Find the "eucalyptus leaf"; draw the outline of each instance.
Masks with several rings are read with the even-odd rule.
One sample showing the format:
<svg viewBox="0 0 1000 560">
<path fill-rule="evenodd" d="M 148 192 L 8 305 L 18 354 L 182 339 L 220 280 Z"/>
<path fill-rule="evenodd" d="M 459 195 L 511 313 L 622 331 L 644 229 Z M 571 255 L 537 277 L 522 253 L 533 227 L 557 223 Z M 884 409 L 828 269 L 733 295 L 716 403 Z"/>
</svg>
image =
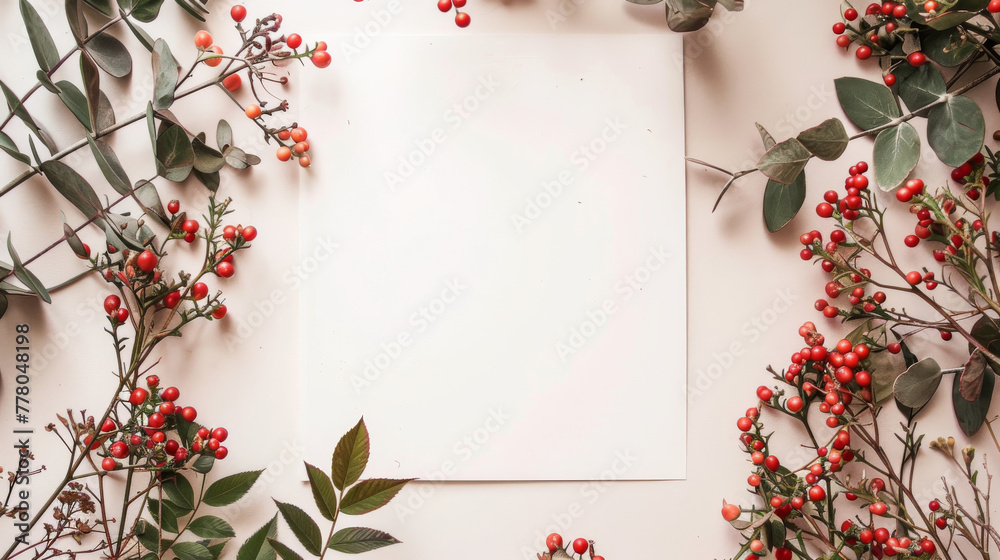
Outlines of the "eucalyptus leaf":
<svg viewBox="0 0 1000 560">
<path fill-rule="evenodd" d="M 88 136 L 87 138 L 93 155 L 106 180 L 119 194 L 126 195 L 131 192 L 131 182 L 113 149 L 102 139 L 98 139 Z"/>
<path fill-rule="evenodd" d="M 903 374 L 896 378 L 893 389 L 896 400 L 904 406 L 915 409 L 923 407 L 934 395 L 942 377 L 942 370 L 935 360 L 931 358 L 926 358 L 909 367 Z"/>
<path fill-rule="evenodd" d="M 245 169 L 252 165 L 256 165 L 260 163 L 260 159 L 256 156 L 247 153 L 243 150 L 234 146 L 231 146 L 223 152 L 223 155 L 227 164 L 232 168 L 240 170 Z"/>
<path fill-rule="evenodd" d="M 789 184 L 793 182 L 803 170 L 811 155 L 799 140 L 792 138 L 777 144 L 766 152 L 757 163 L 757 168 L 766 176 L 780 183 Z"/>
<path fill-rule="evenodd" d="M 42 131 L 32 118 L 17 96 L 7 85 L 0 81 L 0 89 L 3 93 L 8 106 L 12 113 L 20 119 L 30 131 L 34 133 L 43 143 L 51 154 L 58 152 L 56 147 L 50 136 Z"/>
<path fill-rule="evenodd" d="M 67 243 L 76 255 L 81 258 L 89 258 L 89 255 L 83 243 L 73 228 L 64 222 L 63 224 L 64 236 L 67 242 Z"/>
<path fill-rule="evenodd" d="M 919 135 L 915 128 L 906 121 L 896 126 L 886 129 L 879 133 L 875 141 L 873 151 L 873 158 L 876 182 L 882 190 L 889 191 L 900 185 L 912 171 L 919 161 L 920 149 L 920 140 Z"/>
<path fill-rule="evenodd" d="M 116 123 L 116 118 L 113 107 L 110 100 L 104 92 L 100 90 L 99 95 L 98 113 L 96 127 L 97 131 L 103 132 L 112 126 Z"/>
<path fill-rule="evenodd" d="M 987 349 L 987 351 L 995 356 L 1000 356 L 1000 330 L 992 318 L 984 315 L 973 325 L 970 333 L 973 339 Z M 990 359 L 990 366 L 995 371 L 1000 371 L 1000 364 Z M 976 348 L 971 342 L 968 346 L 970 353 L 974 352 Z"/>
<path fill-rule="evenodd" d="M 136 0 L 135 5 L 132 12 L 132 16 L 139 21 L 145 23 L 149 23 L 153 21 L 158 17 L 160 9 L 164 0 Z"/>
<path fill-rule="evenodd" d="M 16 145 L 11 138 L 1 131 L 0 132 L 0 149 L 15 159 L 25 164 L 30 164 L 30 158 L 19 151 Z"/>
<path fill-rule="evenodd" d="M 138 41 L 150 52 L 152 53 L 154 49 L 154 40 L 140 27 L 134 23 L 128 18 L 124 18 L 129 28 Z"/>
<path fill-rule="evenodd" d="M 108 18 L 114 17 L 114 10 L 112 6 L 112 0 L 84 0 L 85 3 L 95 9 L 102 15 Z"/>
<path fill-rule="evenodd" d="M 72 34 L 78 45 L 82 44 L 88 35 L 88 23 L 79 0 L 65 0 L 65 10 L 69 26 Z"/>
<path fill-rule="evenodd" d="M 221 182 L 221 176 L 219 172 L 208 174 L 204 174 L 195 169 L 191 174 L 210 191 L 214 193 L 217 192 Z"/>
<path fill-rule="evenodd" d="M 91 55 L 98 66 L 110 75 L 116 78 L 124 78 L 132 72 L 132 59 L 130 53 L 123 43 L 107 32 L 103 32 L 92 38 L 86 45 L 86 51 Z"/>
<path fill-rule="evenodd" d="M 158 171 L 161 176 L 173 182 L 183 182 L 190 174 L 195 164 L 195 155 L 192 144 L 183 128 L 177 125 L 171 125 L 156 139 L 156 156 L 158 164 Z"/>
<path fill-rule="evenodd" d="M 900 97 L 910 111 L 915 112 L 938 100 L 947 93 L 946 83 L 940 70 L 933 64 L 923 64 L 909 72 L 905 77 L 899 75 L 898 90 Z"/>
<path fill-rule="evenodd" d="M 183 9 L 190 15 L 201 22 L 207 21 L 200 11 L 207 13 L 207 11 L 199 10 L 200 7 L 193 3 L 189 2 L 185 0 L 175 0 L 178 5 Z"/>
<path fill-rule="evenodd" d="M 51 35 L 42 18 L 28 0 L 20 0 L 20 10 L 36 60 L 40 68 L 47 72 L 51 71 L 58 63 L 60 59 L 59 54 Z"/>
<path fill-rule="evenodd" d="M 221 152 L 208 146 L 200 138 L 195 138 L 192 142 L 192 146 L 194 154 L 194 168 L 204 174 L 210 174 L 219 171 L 225 166 L 226 162 Z"/>
<path fill-rule="evenodd" d="M 928 115 L 927 132 L 928 142 L 941 161 L 951 167 L 958 167 L 980 151 L 985 135 L 985 123 L 983 115 L 977 103 L 968 97 L 956 96 L 948 98 L 945 103 L 935 106 Z"/>
<path fill-rule="evenodd" d="M 216 138 L 218 149 L 222 151 L 226 150 L 233 142 L 233 133 L 230 124 L 225 120 L 220 120 L 217 126 Z"/>
<path fill-rule="evenodd" d="M 14 274 L 25 286 L 40 297 L 45 303 L 51 303 L 51 297 L 41 281 L 29 270 L 25 267 L 15 249 L 12 242 L 12 236 L 9 231 L 7 242 L 8 251 L 12 260 Z"/>
<path fill-rule="evenodd" d="M 982 391 L 984 374 L 994 375 L 988 366 L 987 360 L 977 348 L 970 356 L 960 375 L 959 391 L 961 396 L 967 401 L 973 402 L 978 399 Z"/>
<path fill-rule="evenodd" d="M 133 192 L 135 199 L 147 214 L 155 217 L 165 226 L 169 226 L 169 222 L 159 196 L 154 184 L 146 180 L 142 180 L 137 183 Z"/>
<path fill-rule="evenodd" d="M 655 5 L 665 0 L 627 0 L 628 2 L 639 5 Z"/>
<path fill-rule="evenodd" d="M 40 85 L 49 92 L 57 95 L 61 92 L 58 87 L 52 81 L 48 74 L 41 70 L 36 71 L 36 77 Z"/>
<path fill-rule="evenodd" d="M 890 89 L 882 84 L 854 77 L 843 77 L 835 80 L 835 87 L 840 105 L 849 119 L 862 130 L 870 130 L 888 123 L 900 116 L 900 112 Z"/>
<path fill-rule="evenodd" d="M 705 26 L 712 16 L 717 0 L 666 0 L 666 16 L 668 28 L 676 32 L 688 32 L 697 30 Z"/>
<path fill-rule="evenodd" d="M 850 140 L 842 122 L 838 119 L 833 118 L 825 121 L 819 125 L 801 132 L 797 138 L 806 149 L 818 158 L 825 161 L 832 161 L 838 159 L 846 149 Z"/>
<path fill-rule="evenodd" d="M 946 32 L 929 30 L 920 34 L 920 38 L 922 49 L 929 59 L 945 67 L 954 67 L 958 66 L 979 52 L 980 44 L 959 29 L 952 29 Z"/>
<path fill-rule="evenodd" d="M 765 150 L 769 150 L 777 144 L 777 143 L 771 134 L 759 123 L 755 123 L 764 146 Z"/>
<path fill-rule="evenodd" d="M 51 160 L 40 163 L 41 171 L 58 192 L 77 207 L 87 218 L 98 216 L 103 212 L 103 207 L 94 189 L 79 173 L 60 161 Z"/>
<path fill-rule="evenodd" d="M 98 125 L 100 114 L 101 93 L 100 86 L 100 77 L 95 63 L 88 53 L 84 51 L 80 57 L 80 64 L 88 110 L 89 123 L 89 130 L 92 132 L 99 132 Z"/>
<path fill-rule="evenodd" d="M 155 40 L 152 56 L 152 62 L 154 82 L 154 89 L 153 108 L 158 110 L 167 108 L 172 105 L 179 75 L 179 67 L 166 42 L 161 39 Z"/>
<path fill-rule="evenodd" d="M 996 375 L 989 373 L 983 376 L 981 390 L 978 398 L 971 402 L 966 400 L 961 393 L 961 376 L 956 375 L 953 382 L 952 399 L 956 417 L 963 432 L 968 436 L 975 434 L 982 426 L 988 414 L 995 384 Z"/>
<path fill-rule="evenodd" d="M 776 232 L 788 224 L 801 208 L 806 196 L 806 176 L 803 170 L 792 183 L 786 185 L 773 180 L 768 181 L 765 190 L 763 201 L 763 214 L 766 226 L 771 233 Z"/>
<path fill-rule="evenodd" d="M 58 97 L 84 127 L 89 132 L 93 132 L 90 114 L 89 102 L 86 97 L 76 85 L 68 81 L 60 81 L 55 84 L 60 90 Z"/>
</svg>

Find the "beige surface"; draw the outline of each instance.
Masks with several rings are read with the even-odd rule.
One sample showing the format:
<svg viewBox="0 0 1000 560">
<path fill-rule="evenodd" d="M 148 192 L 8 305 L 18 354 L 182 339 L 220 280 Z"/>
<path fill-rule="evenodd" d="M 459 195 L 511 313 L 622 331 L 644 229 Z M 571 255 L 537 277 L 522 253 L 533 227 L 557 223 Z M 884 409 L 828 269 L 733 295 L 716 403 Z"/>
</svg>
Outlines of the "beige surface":
<svg viewBox="0 0 1000 560">
<path fill-rule="evenodd" d="M 819 224 L 808 210 L 780 235 L 767 235 L 760 218 L 762 181 L 755 177 L 738 184 L 713 215 L 710 211 L 723 180 L 716 173 L 691 165 L 688 180 L 689 260 L 689 417 L 688 480 L 662 483 L 413 484 L 392 507 L 357 521 L 389 531 L 407 544 L 369 554 L 374 559 L 528 558 L 528 549 L 541 549 L 545 533 L 557 528 L 568 539 L 584 536 L 594 539 L 607 559 L 646 558 L 665 553 L 685 558 L 727 557 L 736 549 L 736 537 L 718 515 L 722 499 L 745 500 L 746 463 L 736 447 L 735 419 L 753 402 L 753 389 L 765 380 L 764 365 L 779 365 L 798 344 L 794 330 L 803 320 L 818 318 L 810 303 L 820 294 L 822 279 L 814 269 L 798 259 L 797 234 Z M 231 312 L 227 325 L 205 324 L 191 329 L 192 337 L 172 343 L 158 374 L 187 391 L 182 400 L 200 408 L 205 418 L 223 419 L 230 429 L 230 457 L 218 467 L 221 473 L 267 467 L 263 482 L 241 509 L 224 514 L 236 523 L 240 541 L 274 513 L 268 496 L 312 506 L 302 484 L 301 450 L 312 443 L 295 439 L 296 286 L 286 280 L 296 270 L 295 169 L 278 166 L 263 148 L 265 165 L 251 173 L 252 181 L 233 180 L 222 189 L 237 200 L 238 221 L 255 224 L 262 233 L 227 289 Z M 749 166 L 762 152 L 753 122 L 758 120 L 780 139 L 839 112 L 831 84 L 835 76 L 873 71 L 834 47 L 829 27 L 836 19 L 837 2 L 787 3 L 751 1 L 745 13 L 713 22 L 710 27 L 687 38 L 687 134 L 689 155 L 733 168 Z M 61 293 L 52 307 L 18 306 L 0 325 L 0 353 L 5 374 L 0 429 L 6 438 L 11 425 L 8 368 L 14 320 L 29 321 L 53 355 L 50 366 L 33 381 L 34 425 L 39 430 L 49 415 L 66 408 L 95 408 L 105 402 L 96 384 L 107 384 L 113 357 L 97 320 L 86 310 L 104 298 L 101 283 L 92 280 Z M 537 11 L 560 9 L 555 0 L 470 0 L 471 32 L 548 30 Z M 663 32 L 662 7 L 638 8 L 617 0 L 562 0 L 563 10 L 584 30 L 599 31 L 609 22 L 630 23 L 647 32 Z M 350 18 L 333 18 L 332 3 L 297 3 L 285 8 L 288 28 L 350 30 L 373 20 L 383 0 L 350 6 Z M 453 24 L 428 1 L 407 4 L 390 24 L 400 32 L 453 30 Z M 810 209 L 826 184 L 837 185 L 848 164 L 870 150 L 858 144 L 838 163 L 810 168 Z M 16 33 L 0 37 L 0 50 L 6 59 L 22 58 L 0 72 L 19 92 L 27 85 L 9 77 L 34 66 L 28 50 L 17 43 Z M 169 32 L 182 45 L 196 28 L 168 1 L 163 8 L 177 24 Z M 53 466 L 34 488 L 38 491 L 57 469 L 59 456 L 50 438 L 39 437 L 38 457 Z M 23 227 L 29 216 L 11 210 L 6 199 L 0 211 L 3 222 Z M 2 3 L 1 21 L 17 21 L 15 2 Z M 29 239 L 22 235 L 23 253 L 43 245 L 50 235 Z M 945 406 L 941 430 L 956 432 Z M 186 204 L 195 204 L 201 196 L 193 189 L 183 193 Z M 3 445 L 0 463 L 10 464 L 11 448 Z M 221 30 L 225 17 L 216 14 L 211 28 Z M 59 14 L 61 2 L 47 1 L 50 12 Z M 385 453 L 375 432 L 373 454 Z M 312 131 L 316 141 L 337 131 Z M 608 463 L 609 479 L 621 464 Z M 47 279 L 60 276 L 56 271 L 43 270 Z M 205 111 L 188 103 L 184 111 Z"/>
</svg>

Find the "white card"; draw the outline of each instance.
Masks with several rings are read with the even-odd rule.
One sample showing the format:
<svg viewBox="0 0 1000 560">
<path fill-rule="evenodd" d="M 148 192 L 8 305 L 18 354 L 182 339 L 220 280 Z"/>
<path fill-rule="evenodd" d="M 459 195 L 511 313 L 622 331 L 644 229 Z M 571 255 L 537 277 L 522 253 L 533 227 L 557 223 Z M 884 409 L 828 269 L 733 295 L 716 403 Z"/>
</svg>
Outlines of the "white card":
<svg viewBox="0 0 1000 560">
<path fill-rule="evenodd" d="M 299 113 L 308 116 L 313 167 L 302 173 L 302 420 L 309 462 L 325 465 L 338 438 L 363 415 L 372 435 L 373 453 L 367 476 L 453 480 L 564 480 L 684 478 L 685 472 L 686 297 L 683 96 L 679 37 L 662 33 L 649 35 L 379 36 L 354 63 L 302 74 L 304 95 Z"/>
</svg>

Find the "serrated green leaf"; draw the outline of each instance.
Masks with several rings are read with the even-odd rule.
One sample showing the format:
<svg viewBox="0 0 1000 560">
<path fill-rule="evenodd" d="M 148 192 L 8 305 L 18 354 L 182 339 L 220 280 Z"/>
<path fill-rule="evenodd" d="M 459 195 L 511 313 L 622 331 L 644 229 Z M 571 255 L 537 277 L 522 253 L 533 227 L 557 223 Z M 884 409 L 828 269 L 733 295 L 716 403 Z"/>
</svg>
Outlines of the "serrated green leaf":
<svg viewBox="0 0 1000 560">
<path fill-rule="evenodd" d="M 675 32 L 689 32 L 698 30 L 705 26 L 711 18 L 717 0 L 666 0 L 666 18 L 668 27 Z"/>
<path fill-rule="evenodd" d="M 178 524 L 178 516 L 176 511 L 168 505 L 168 502 L 154 499 L 149 499 L 147 503 L 147 510 L 157 524 L 158 523 L 163 531 L 171 533 L 177 533 L 179 529 Z"/>
<path fill-rule="evenodd" d="M 981 111 L 977 103 L 968 97 L 956 96 L 948 99 L 945 103 L 935 106 L 928 115 L 927 132 L 928 142 L 943 163 L 951 167 L 958 167 L 980 151 L 985 135 L 985 122 Z"/>
<path fill-rule="evenodd" d="M 176 473 L 168 479 L 163 481 L 162 486 L 163 491 L 171 500 L 179 506 L 188 510 L 193 510 L 195 506 L 194 497 L 194 491 L 190 481 L 180 473 Z"/>
<path fill-rule="evenodd" d="M 382 531 L 360 527 L 342 529 L 336 532 L 330 540 L 328 548 L 338 552 L 352 554 L 367 552 L 395 544 L 401 543 L 389 534 Z"/>
<path fill-rule="evenodd" d="M 194 542 L 178 542 L 171 547 L 171 551 L 181 560 L 213 560 L 212 554 L 205 545 Z"/>
<path fill-rule="evenodd" d="M 232 504 L 244 496 L 250 489 L 257 480 L 263 471 L 259 470 L 239 473 L 225 477 L 211 484 L 204 494 L 203 502 L 208 505 L 218 507 Z"/>
<path fill-rule="evenodd" d="M 967 401 L 961 394 L 961 377 L 957 374 L 953 382 L 952 399 L 956 417 L 963 432 L 968 436 L 975 434 L 982 426 L 988 414 L 995 384 L 996 375 L 988 371 L 983 377 L 980 395 L 974 402 Z"/>
<path fill-rule="evenodd" d="M 337 489 L 342 491 L 348 486 L 355 483 L 360 477 L 367 466 L 370 454 L 370 444 L 369 433 L 362 417 L 358 423 L 339 440 L 332 457 L 331 478 L 334 485 Z"/>
<path fill-rule="evenodd" d="M 157 553 L 158 558 L 159 553 L 165 551 L 166 547 L 169 544 L 159 538 L 159 529 L 145 520 L 140 519 L 136 524 L 134 533 L 142 546 L 148 550 Z"/>
<path fill-rule="evenodd" d="M 273 538 L 277 535 L 277 514 L 268 523 L 261 527 L 250 536 L 243 544 L 238 551 L 236 560 L 275 560 L 276 554 L 268 541 L 268 537 Z"/>
<path fill-rule="evenodd" d="M 846 149 L 849 142 L 849 137 L 840 119 L 833 118 L 825 121 L 819 125 L 802 132 L 796 137 L 806 149 L 818 158 L 825 161 L 832 161 L 838 159 Z"/>
<path fill-rule="evenodd" d="M 205 515 L 195 519 L 188 525 L 188 530 L 197 536 L 210 539 L 235 537 L 235 533 L 232 527 L 224 520 L 215 516 Z"/>
<path fill-rule="evenodd" d="M 210 541 L 206 540 L 202 542 L 210 552 L 214 560 L 218 560 L 221 556 L 224 549 L 226 545 L 229 541 L 229 539 L 225 539 L 215 544 L 210 544 L 209 545 Z"/>
<path fill-rule="evenodd" d="M 919 160 L 920 152 L 920 139 L 915 127 L 905 122 L 884 130 L 877 135 L 873 150 L 873 158 L 876 182 L 882 190 L 889 191 L 899 186 L 914 169 Z"/>
<path fill-rule="evenodd" d="M 88 132 L 93 132 L 89 104 L 88 100 L 78 87 L 74 84 L 68 81 L 60 81 L 55 84 L 60 90 L 58 97 L 74 116 Z"/>
<path fill-rule="evenodd" d="M 387 504 L 411 479 L 367 479 L 359 482 L 345 493 L 341 501 L 341 512 L 348 515 L 361 515 L 376 510 Z"/>
<path fill-rule="evenodd" d="M 156 139 L 156 156 L 158 164 L 158 173 L 165 178 L 174 182 L 182 182 L 187 179 L 194 167 L 195 156 L 192 144 L 183 128 L 178 125 L 171 125 Z"/>
<path fill-rule="evenodd" d="M 152 64 L 154 80 L 154 89 L 153 108 L 159 110 L 168 108 L 173 104 L 175 90 L 178 82 L 179 67 L 171 52 L 165 40 L 159 39 L 154 42 L 152 57 Z"/>
<path fill-rule="evenodd" d="M 267 540 L 269 544 L 282 560 L 302 560 L 301 556 L 293 550 L 274 538 L 268 538 Z"/>
<path fill-rule="evenodd" d="M 311 554 L 315 556 L 320 556 L 322 549 L 322 538 L 320 530 L 318 526 L 310 517 L 306 512 L 294 505 L 274 500 L 283 519 L 291 529 L 293 533 L 305 549 Z M 282 553 L 278 551 L 279 555 Z"/>
<path fill-rule="evenodd" d="M 11 138 L 1 131 L 0 132 L 0 150 L 2 150 L 13 158 L 25 164 L 30 164 L 30 158 L 19 151 L 16 145 Z"/>
<path fill-rule="evenodd" d="M 795 138 L 780 142 L 766 152 L 757 163 L 757 168 L 766 176 L 780 183 L 789 184 L 793 182 L 803 170 L 811 156 L 810 152 Z"/>
<path fill-rule="evenodd" d="M 47 72 L 53 69 L 60 60 L 59 54 L 51 35 L 44 22 L 30 2 L 26 0 L 20 0 L 20 10 L 36 60 L 40 68 Z"/>
<path fill-rule="evenodd" d="M 773 180 L 768 181 L 765 190 L 763 202 L 763 213 L 766 227 L 772 233 L 778 231 L 790 222 L 801 208 L 806 196 L 806 178 L 804 171 L 790 184 L 786 185 Z"/>
<path fill-rule="evenodd" d="M 940 382 L 942 375 L 942 370 L 935 360 L 931 358 L 926 358 L 914 364 L 895 379 L 893 390 L 896 400 L 904 406 L 915 409 L 923 407 L 933 396 Z"/>
<path fill-rule="evenodd" d="M 12 243 L 12 236 L 10 232 L 8 234 L 7 246 L 13 265 L 13 271 L 15 275 L 23 284 L 47 303 L 51 303 L 51 298 L 48 292 L 40 280 L 30 271 L 24 266 Z"/>
<path fill-rule="evenodd" d="M 870 130 L 888 123 L 900 116 L 900 112 L 890 89 L 882 84 L 854 77 L 843 77 L 835 80 L 835 87 L 840 105 L 850 120 L 862 130 Z"/>
<path fill-rule="evenodd" d="M 191 466 L 193 471 L 203 474 L 207 474 L 213 468 L 215 460 L 215 456 L 207 455 L 200 455 Z"/>
<path fill-rule="evenodd" d="M 905 77 L 901 77 L 898 88 L 900 97 L 910 111 L 917 111 L 941 98 L 947 91 L 946 83 L 939 69 L 933 64 L 923 64 L 909 72 Z"/>
<path fill-rule="evenodd" d="M 123 78 L 132 73 L 132 58 L 126 46 L 115 37 L 105 32 L 94 37 L 86 44 L 86 51 L 91 55 L 98 66 L 107 73 L 116 78 Z"/>
<path fill-rule="evenodd" d="M 325 518 L 330 521 L 334 521 L 336 512 L 336 499 L 334 487 L 329 476 L 320 469 L 306 462 L 307 474 L 314 500 L 321 514 Z"/>
</svg>

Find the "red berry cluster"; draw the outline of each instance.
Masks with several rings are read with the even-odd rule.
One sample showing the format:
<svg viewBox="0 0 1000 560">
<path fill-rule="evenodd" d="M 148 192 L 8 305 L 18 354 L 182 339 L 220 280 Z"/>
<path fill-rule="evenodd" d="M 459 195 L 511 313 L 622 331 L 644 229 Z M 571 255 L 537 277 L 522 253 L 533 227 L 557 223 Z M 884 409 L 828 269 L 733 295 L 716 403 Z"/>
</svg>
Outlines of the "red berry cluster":
<svg viewBox="0 0 1000 560">
<path fill-rule="evenodd" d="M 958 167 L 953 169 L 951 173 L 951 178 L 959 184 L 965 186 L 965 196 L 974 201 L 978 200 L 981 194 L 980 188 L 986 189 L 990 184 L 990 179 L 986 174 L 987 168 L 985 162 L 985 156 L 981 153 L 977 153 L 965 163 Z"/>
<path fill-rule="evenodd" d="M 797 519 L 833 511 L 832 501 L 842 495 L 850 502 L 861 500 L 868 520 L 863 526 L 848 519 L 842 523 L 836 539 L 855 549 L 860 558 L 869 553 L 876 558 L 900 555 L 905 558 L 920 558 L 935 551 L 935 543 L 929 539 L 912 540 L 903 536 L 895 537 L 881 524 L 894 521 L 889 507 L 896 507 L 896 493 L 880 478 L 853 480 L 837 474 L 858 458 L 851 439 L 861 415 L 872 409 L 870 359 L 873 353 L 884 349 L 871 340 L 856 342 L 843 339 L 831 348 L 824 347 L 825 338 L 812 322 L 806 322 L 798 330 L 806 346 L 793 353 L 787 370 L 775 376 L 789 385 L 788 391 L 761 386 L 756 389 L 757 406 L 750 408 L 736 423 L 741 433 L 739 439 L 753 466 L 747 483 L 766 505 L 765 509 L 745 509 L 725 502 L 721 511 L 724 519 L 733 523 L 746 513 L 757 516 L 772 514 L 787 524 Z M 811 430 L 816 454 L 795 470 L 788 469 L 771 450 L 771 434 L 766 432 L 759 416 L 765 408 L 794 417 L 808 426 L 807 416 L 814 407 L 826 416 L 827 435 Z M 749 551 L 748 559 L 756 559 L 773 552 L 775 558 L 791 559 L 794 541 L 776 542 L 766 524 L 754 524 L 742 551 Z M 807 510 L 806 505 L 811 502 L 818 505 Z M 780 535 L 794 535 L 790 529 Z M 854 519 L 864 520 L 860 512 Z"/>
<path fill-rule="evenodd" d="M 836 42 L 839 47 L 847 48 L 854 43 L 858 44 L 855 54 L 858 59 L 865 60 L 874 56 L 887 59 L 890 64 L 885 64 L 883 78 L 886 84 L 890 87 L 896 83 L 896 77 L 891 71 L 892 67 L 904 60 L 912 66 L 917 67 L 927 62 L 927 56 L 919 50 L 901 55 L 896 48 L 906 34 L 915 32 L 905 4 L 893 2 L 885 2 L 881 4 L 872 3 L 867 6 L 864 18 L 860 18 L 857 10 L 848 7 L 843 13 L 843 21 L 833 24 L 833 32 L 837 35 Z M 922 16 L 936 15 L 939 6 L 935 0 L 929 0 L 923 4 Z"/>
<path fill-rule="evenodd" d="M 471 22 L 471 16 L 466 12 L 459 11 L 460 9 L 465 7 L 467 0 L 439 0 L 437 5 L 439 10 L 445 13 L 450 12 L 454 7 L 455 13 L 455 22 L 458 27 L 463 28 L 468 27 Z"/>
<path fill-rule="evenodd" d="M 194 407 L 176 404 L 181 392 L 175 387 L 160 388 L 160 379 L 153 374 L 146 378 L 147 388 L 137 387 L 120 401 L 127 406 L 128 412 L 117 416 L 129 418 L 121 425 L 110 417 L 105 420 L 98 434 L 95 430 L 88 430 L 82 444 L 85 448 L 100 449 L 99 454 L 104 455 L 101 466 L 106 472 L 122 468 L 158 470 L 182 468 L 194 456 L 207 456 L 222 460 L 228 455 L 228 449 L 221 444 L 228 438 L 228 430 L 222 427 L 211 430 L 193 424 L 198 415 Z"/>
<path fill-rule="evenodd" d="M 546 545 L 548 552 L 544 554 L 537 554 L 539 560 L 543 560 L 564 558 L 573 558 L 572 554 L 569 553 L 570 549 L 582 560 L 584 553 L 589 554 L 590 560 L 604 560 L 603 556 L 595 555 L 594 545 L 594 541 L 582 538 L 577 538 L 569 544 L 564 547 L 564 542 L 562 536 L 557 533 L 551 533 L 546 540 Z"/>
<path fill-rule="evenodd" d="M 291 160 L 294 156 L 297 160 L 300 166 L 308 168 L 311 164 L 311 160 L 307 153 L 311 147 L 307 140 L 308 136 L 308 132 L 304 127 L 296 126 L 283 128 L 276 131 L 276 135 L 281 144 L 276 153 L 276 156 L 279 161 L 285 162 Z"/>
</svg>

